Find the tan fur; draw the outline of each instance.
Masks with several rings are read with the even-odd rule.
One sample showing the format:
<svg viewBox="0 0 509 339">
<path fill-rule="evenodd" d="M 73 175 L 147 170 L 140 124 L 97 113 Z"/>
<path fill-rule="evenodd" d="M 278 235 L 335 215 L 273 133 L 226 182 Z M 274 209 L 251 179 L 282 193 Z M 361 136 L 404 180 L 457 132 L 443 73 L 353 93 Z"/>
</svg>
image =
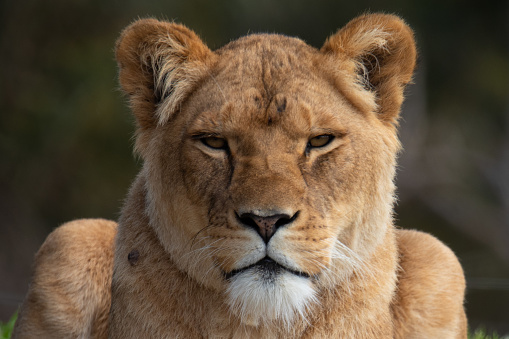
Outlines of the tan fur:
<svg viewBox="0 0 509 339">
<path fill-rule="evenodd" d="M 396 337 L 401 338 L 466 338 L 466 319 L 463 309 L 458 307 L 463 301 L 465 282 L 460 265 L 452 251 L 442 243 L 430 235 L 415 231 L 398 231 L 398 239 L 401 270 L 399 276 L 398 293 L 392 307 L 397 324 L 396 331 Z"/>
<path fill-rule="evenodd" d="M 113 243 L 117 227 L 115 222 L 99 219 L 78 220 L 62 225 L 50 234 L 38 252 L 35 258 L 34 271 L 30 288 L 19 314 L 14 333 L 12 338 L 103 338 L 107 336 L 107 321 L 111 298 L 109 291 L 113 266 Z"/>
<path fill-rule="evenodd" d="M 375 14 L 358 17 L 328 39 L 320 51 L 299 40 L 279 35 L 251 35 L 235 41 L 212 53 L 192 31 L 181 25 L 151 19 L 138 21 L 125 29 L 116 45 L 120 82 L 128 96 L 138 124 L 136 148 L 145 163 L 130 192 L 120 218 L 115 247 L 110 237 L 115 228 L 94 221 L 80 222 L 81 227 L 63 226 L 52 233 L 36 258 L 36 271 L 15 332 L 20 337 L 41 333 L 55 327 L 74 336 L 106 336 L 104 330 L 108 325 L 110 338 L 262 338 L 466 338 L 466 320 L 463 308 L 464 279 L 461 267 L 453 253 L 433 237 L 419 232 L 395 230 L 392 220 L 395 160 L 400 147 L 396 132 L 404 87 L 411 79 L 416 56 L 413 32 L 396 16 Z M 319 136 L 334 136 L 323 148 L 308 146 Z M 102 301 L 111 299 L 109 320 L 91 316 L 109 309 Z M 66 278 L 54 286 L 51 277 L 65 274 Z M 57 271 L 49 276 L 39 273 L 48 266 Z M 100 284 L 90 282 L 86 275 L 102 277 Z M 43 312 L 41 306 L 51 300 L 53 307 Z M 111 279 L 111 294 L 103 281 Z M 65 287 L 68 300 L 60 299 Z M 75 262 L 69 266 L 59 258 Z M 110 236 L 97 234 L 98 228 Z M 49 254 L 43 249 L 55 247 Z M 114 267 L 111 271 L 114 247 Z"/>
</svg>

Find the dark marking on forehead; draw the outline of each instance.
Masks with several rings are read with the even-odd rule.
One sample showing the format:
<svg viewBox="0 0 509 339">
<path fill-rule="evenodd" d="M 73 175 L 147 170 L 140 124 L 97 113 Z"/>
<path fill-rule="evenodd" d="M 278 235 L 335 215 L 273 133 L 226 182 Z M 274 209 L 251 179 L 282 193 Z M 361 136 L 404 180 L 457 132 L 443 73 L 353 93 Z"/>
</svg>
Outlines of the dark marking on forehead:
<svg viewBox="0 0 509 339">
<path fill-rule="evenodd" d="M 286 111 L 287 107 L 287 99 L 285 95 L 281 93 L 278 93 L 272 98 L 266 111 L 266 116 L 268 125 L 271 125 L 274 121 L 278 121 L 282 118 L 282 114 Z"/>
<path fill-rule="evenodd" d="M 283 113 L 286 109 L 287 104 L 287 100 L 286 97 L 282 96 L 276 96 L 275 99 L 275 104 L 277 108 L 277 112 L 279 113 Z"/>
</svg>

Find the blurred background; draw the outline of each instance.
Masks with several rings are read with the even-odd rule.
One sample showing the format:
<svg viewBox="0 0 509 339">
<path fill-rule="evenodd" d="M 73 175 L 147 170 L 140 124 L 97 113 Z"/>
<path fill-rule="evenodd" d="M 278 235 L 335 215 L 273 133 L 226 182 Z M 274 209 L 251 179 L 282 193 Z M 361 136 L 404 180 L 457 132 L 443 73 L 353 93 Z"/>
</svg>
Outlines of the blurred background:
<svg viewBox="0 0 509 339">
<path fill-rule="evenodd" d="M 319 48 L 326 38 L 354 17 L 368 10 L 399 14 L 415 29 L 420 57 L 414 84 L 408 87 L 400 133 L 405 149 L 401 155 L 397 181 L 400 200 L 396 208 L 398 226 L 428 231 L 447 243 L 461 259 L 468 282 L 466 307 L 471 328 L 482 325 L 501 334 L 509 333 L 509 8 L 507 1 L 439 0 L 358 0 L 354 1 L 324 0 L 189 0 L 185 1 L 83 0 L 23 1 L 1 0 L 0 5 L 0 207 L 0 322 L 6 322 L 21 302 L 27 290 L 33 256 L 51 230 L 70 219 L 96 217 L 116 219 L 126 192 L 141 164 L 132 154 L 133 121 L 117 83 L 113 47 L 119 32 L 136 18 L 150 16 L 182 22 L 194 30 L 214 49 L 242 35 L 255 32 L 275 32 L 298 37 Z"/>
</svg>

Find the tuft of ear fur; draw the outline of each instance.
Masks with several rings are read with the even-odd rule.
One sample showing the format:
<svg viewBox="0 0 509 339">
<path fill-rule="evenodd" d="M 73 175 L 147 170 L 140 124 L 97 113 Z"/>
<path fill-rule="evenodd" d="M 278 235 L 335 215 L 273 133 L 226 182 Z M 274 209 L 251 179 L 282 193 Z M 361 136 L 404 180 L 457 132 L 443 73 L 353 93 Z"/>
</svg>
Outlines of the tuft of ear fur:
<svg viewBox="0 0 509 339">
<path fill-rule="evenodd" d="M 358 17 L 349 22 L 346 26 L 327 39 L 321 50 L 325 54 L 331 57 L 338 70 L 335 77 L 336 84 L 350 101 L 362 111 L 366 112 L 376 112 L 380 120 L 386 123 L 397 125 L 401 105 L 403 101 L 403 89 L 411 80 L 416 62 L 416 50 L 413 32 L 402 19 L 394 15 L 378 14 L 367 14 Z M 357 88 L 347 90 L 353 79 L 357 85 Z"/>
<path fill-rule="evenodd" d="M 153 19 L 141 19 L 126 27 L 117 41 L 116 46 L 116 57 L 119 69 L 119 79 L 121 87 L 129 96 L 131 108 L 136 118 L 138 129 L 137 128 L 136 151 L 143 151 L 148 141 L 147 131 L 167 122 L 198 83 L 207 73 L 208 69 L 215 59 L 215 55 L 200 39 L 195 33 L 182 25 Z"/>
</svg>

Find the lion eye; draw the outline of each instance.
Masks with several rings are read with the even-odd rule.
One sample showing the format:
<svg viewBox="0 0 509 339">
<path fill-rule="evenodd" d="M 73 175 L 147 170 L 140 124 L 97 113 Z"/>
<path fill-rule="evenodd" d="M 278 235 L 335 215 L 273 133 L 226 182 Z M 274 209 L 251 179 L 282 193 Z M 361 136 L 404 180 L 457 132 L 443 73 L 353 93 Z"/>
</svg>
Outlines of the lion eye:
<svg viewBox="0 0 509 339">
<path fill-rule="evenodd" d="M 213 149 L 225 149 L 227 145 L 227 143 L 225 139 L 217 137 L 203 137 L 205 138 L 201 138 L 201 142 L 207 146 Z"/>
<path fill-rule="evenodd" d="M 308 148 L 316 148 L 323 147 L 330 143 L 334 138 L 332 135 L 320 135 L 310 139 L 308 142 Z"/>
</svg>

